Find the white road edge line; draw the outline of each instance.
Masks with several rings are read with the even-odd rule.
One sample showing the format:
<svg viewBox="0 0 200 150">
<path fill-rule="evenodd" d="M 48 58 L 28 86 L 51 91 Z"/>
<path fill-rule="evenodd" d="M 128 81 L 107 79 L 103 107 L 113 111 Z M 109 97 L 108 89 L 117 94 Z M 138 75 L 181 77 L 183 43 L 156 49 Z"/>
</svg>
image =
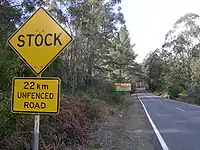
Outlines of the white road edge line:
<svg viewBox="0 0 200 150">
<path fill-rule="evenodd" d="M 153 121 L 150 116 L 146 108 L 141 100 L 139 96 L 138 97 L 138 98 L 143 107 L 145 112 L 152 127 L 161 145 L 163 149 L 164 150 L 169 150 L 169 149 L 161 135 Z"/>
<path fill-rule="evenodd" d="M 185 112 L 186 111 L 180 108 L 175 108 L 178 110 Z"/>
</svg>

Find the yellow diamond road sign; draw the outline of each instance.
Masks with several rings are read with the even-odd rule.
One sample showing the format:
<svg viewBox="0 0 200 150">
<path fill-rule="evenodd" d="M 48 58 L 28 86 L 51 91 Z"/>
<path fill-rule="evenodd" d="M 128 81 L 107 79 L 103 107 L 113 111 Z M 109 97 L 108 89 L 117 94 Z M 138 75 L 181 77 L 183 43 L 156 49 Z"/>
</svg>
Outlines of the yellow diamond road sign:
<svg viewBox="0 0 200 150">
<path fill-rule="evenodd" d="M 51 62 L 53 62 L 56 58 L 66 47 L 72 40 L 72 39 L 71 35 L 62 28 L 60 24 L 53 19 L 49 13 L 44 10 L 46 9 L 40 8 L 13 34 L 8 40 L 8 43 L 32 70 L 34 73 L 39 74 L 45 70 Z"/>
</svg>

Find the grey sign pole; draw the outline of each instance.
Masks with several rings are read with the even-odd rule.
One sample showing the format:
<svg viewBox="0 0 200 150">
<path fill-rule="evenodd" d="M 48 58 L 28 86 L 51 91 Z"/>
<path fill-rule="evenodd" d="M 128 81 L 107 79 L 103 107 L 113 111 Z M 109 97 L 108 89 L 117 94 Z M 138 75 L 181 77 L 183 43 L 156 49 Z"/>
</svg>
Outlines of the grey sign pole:
<svg viewBox="0 0 200 150">
<path fill-rule="evenodd" d="M 40 115 L 39 114 L 35 114 L 34 117 L 34 135 L 33 146 L 33 150 L 38 150 L 39 148 L 38 149 L 39 145 L 39 131 L 40 119 Z M 40 74 L 36 77 L 41 78 L 41 74 Z"/>
<path fill-rule="evenodd" d="M 35 119 L 34 122 L 34 137 L 33 150 L 38 150 L 39 144 L 39 131 L 40 119 L 40 115 L 35 115 L 34 118 Z"/>
</svg>

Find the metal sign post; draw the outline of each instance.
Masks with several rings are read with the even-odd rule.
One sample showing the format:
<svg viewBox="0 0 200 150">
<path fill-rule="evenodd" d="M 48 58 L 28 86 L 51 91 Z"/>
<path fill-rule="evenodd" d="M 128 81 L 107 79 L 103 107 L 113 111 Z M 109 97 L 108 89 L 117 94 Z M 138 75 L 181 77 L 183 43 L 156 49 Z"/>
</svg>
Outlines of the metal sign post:
<svg viewBox="0 0 200 150">
<path fill-rule="evenodd" d="M 40 115 L 39 114 L 35 114 L 34 117 L 34 135 L 33 146 L 33 150 L 38 150 L 39 142 L 39 133 L 40 119 Z M 41 78 L 42 74 L 41 76 L 41 73 L 36 77 Z"/>
<path fill-rule="evenodd" d="M 39 131 L 40 119 L 40 115 L 38 114 L 37 113 L 34 117 L 34 135 L 33 146 L 33 150 L 38 150 L 39 142 Z"/>
</svg>

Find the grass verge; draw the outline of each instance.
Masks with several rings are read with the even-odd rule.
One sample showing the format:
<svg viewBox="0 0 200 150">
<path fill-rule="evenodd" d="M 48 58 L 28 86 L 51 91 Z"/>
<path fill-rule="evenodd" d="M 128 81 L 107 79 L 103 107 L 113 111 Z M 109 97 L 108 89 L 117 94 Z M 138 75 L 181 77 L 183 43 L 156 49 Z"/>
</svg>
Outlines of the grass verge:
<svg viewBox="0 0 200 150">
<path fill-rule="evenodd" d="M 39 149 L 42 150 L 50 150 L 57 149 L 55 150 L 72 149 L 77 149 L 88 142 L 89 135 L 93 132 L 97 126 L 98 122 L 104 121 L 104 117 L 110 114 L 114 114 L 115 110 L 113 106 L 113 102 L 119 103 L 118 100 L 122 98 L 118 97 L 112 95 L 108 97 L 113 99 L 108 103 L 108 98 L 106 101 L 96 98 L 87 94 L 81 95 L 77 95 L 79 94 L 73 95 L 67 94 L 62 97 L 61 104 L 61 109 L 59 115 L 41 115 L 40 124 L 40 139 L 39 144 L 40 142 Z M 33 127 L 34 123 L 34 119 L 33 115 L 22 115 L 16 114 L 13 119 L 13 127 L 8 127 L 3 129 L 9 130 L 9 128 L 15 128 L 12 134 L 8 136 L 4 136 L 0 142 L 1 149 L 8 150 L 13 150 L 32 149 Z M 21 119 L 16 119 L 16 117 L 21 117 Z M 9 111 L 7 113 L 12 115 Z M 11 120 L 12 122 L 12 118 L 8 118 Z"/>
</svg>

